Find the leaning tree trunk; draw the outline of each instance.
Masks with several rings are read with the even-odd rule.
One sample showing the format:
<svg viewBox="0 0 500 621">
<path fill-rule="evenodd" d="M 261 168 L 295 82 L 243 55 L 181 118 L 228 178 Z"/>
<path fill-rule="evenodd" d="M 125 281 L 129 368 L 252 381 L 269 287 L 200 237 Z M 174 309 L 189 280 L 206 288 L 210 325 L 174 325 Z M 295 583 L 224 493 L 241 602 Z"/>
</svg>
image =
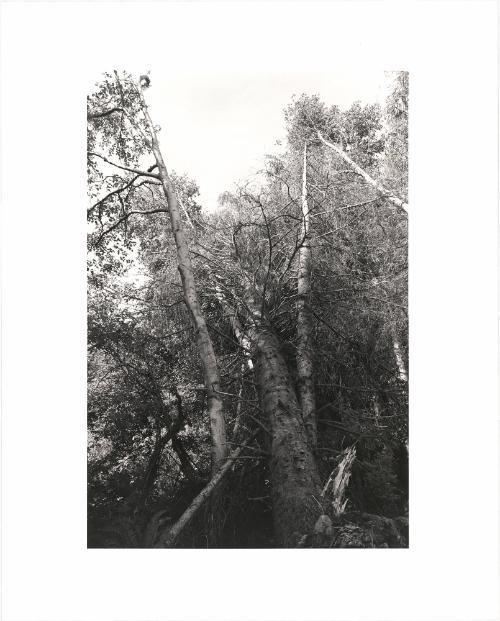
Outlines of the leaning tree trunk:
<svg viewBox="0 0 500 621">
<path fill-rule="evenodd" d="M 400 209 L 408 213 L 408 204 L 399 198 L 395 196 L 367 173 L 349 157 L 342 148 L 326 140 L 318 130 L 317 135 L 321 142 L 338 154 L 347 164 L 370 185 L 374 188 L 388 201 Z"/>
<path fill-rule="evenodd" d="M 217 489 L 221 484 L 225 476 L 229 471 L 234 462 L 238 457 L 245 447 L 254 438 L 256 434 L 254 434 L 240 446 L 234 449 L 222 466 L 206 486 L 195 498 L 174 525 L 164 531 L 155 547 L 157 548 L 174 547 L 175 543 L 179 536 L 193 519 L 203 505 L 207 501 L 215 494 Z"/>
<path fill-rule="evenodd" d="M 395 329 L 392 329 L 393 352 L 394 352 L 395 359 L 398 372 L 398 379 L 403 382 L 408 383 L 408 374 L 401 347 L 397 333 Z"/>
<path fill-rule="evenodd" d="M 297 364 L 298 386 L 302 415 L 309 439 L 314 449 L 317 441 L 316 408 L 313 375 L 312 344 L 312 319 L 308 304 L 311 290 L 311 248 L 309 234 L 309 211 L 307 199 L 307 146 L 305 142 L 303 156 L 302 185 L 302 237 L 299 252 L 299 259 L 297 289 L 297 353 L 296 358 Z"/>
<path fill-rule="evenodd" d="M 242 403 L 244 387 L 244 374 L 246 369 L 253 373 L 254 367 L 251 355 L 251 345 L 248 336 L 244 333 L 235 309 L 229 304 L 223 304 L 228 315 L 233 331 L 238 343 L 244 354 L 244 362 L 242 362 L 240 369 L 240 385 L 238 393 L 236 414 L 233 427 L 233 441 L 237 438 L 241 427 L 242 409 Z M 223 295 L 222 300 L 224 301 Z"/>
<path fill-rule="evenodd" d="M 220 395 L 220 380 L 216 357 L 212 343 L 198 298 L 188 244 L 184 232 L 176 194 L 162 156 L 155 128 L 151 119 L 140 84 L 139 89 L 144 116 L 151 134 L 151 145 L 158 169 L 159 176 L 167 202 L 170 219 L 176 245 L 178 266 L 181 277 L 185 303 L 190 313 L 195 330 L 198 349 L 203 369 L 204 379 L 208 402 L 208 411 L 211 429 L 212 451 L 212 475 L 216 472 L 226 459 L 227 453 L 226 432 L 222 399 Z"/>
<path fill-rule="evenodd" d="M 320 495 L 320 481 L 312 450 L 302 418 L 301 411 L 278 339 L 270 326 L 260 318 L 260 310 L 252 299 L 247 299 L 247 306 L 251 312 L 249 335 L 252 345 L 256 377 L 262 409 L 271 431 L 270 477 L 274 527 L 278 545 L 285 547 L 295 547 L 303 535 L 311 532 L 318 517 L 322 512 L 318 499 Z"/>
</svg>

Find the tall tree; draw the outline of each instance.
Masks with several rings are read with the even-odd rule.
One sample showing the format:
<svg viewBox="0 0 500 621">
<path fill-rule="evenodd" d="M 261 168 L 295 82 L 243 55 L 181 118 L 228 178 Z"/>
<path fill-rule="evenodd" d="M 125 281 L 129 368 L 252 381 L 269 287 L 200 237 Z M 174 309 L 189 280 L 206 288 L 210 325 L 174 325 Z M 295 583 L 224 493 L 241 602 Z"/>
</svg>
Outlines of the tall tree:
<svg viewBox="0 0 500 621">
<path fill-rule="evenodd" d="M 298 261 L 297 294 L 297 365 L 298 385 L 303 419 L 312 446 L 315 447 L 317 442 L 316 407 L 313 377 L 312 340 L 312 316 L 310 311 L 311 275 L 312 265 L 310 231 L 310 214 L 307 196 L 307 142 L 304 142 L 303 153 L 301 207 L 302 215 L 301 240 Z"/>
<path fill-rule="evenodd" d="M 220 394 L 220 380 L 217 362 L 212 342 L 199 301 L 189 249 L 184 231 L 176 194 L 161 153 L 155 127 L 151 119 L 144 96 L 143 90 L 149 86 L 149 78 L 141 78 L 139 86 L 142 108 L 150 135 L 152 151 L 159 171 L 158 175 L 160 179 L 167 203 L 173 233 L 177 250 L 178 266 L 182 281 L 185 303 L 191 315 L 196 331 L 197 343 L 204 374 L 204 379 L 207 396 L 212 439 L 212 456 L 213 474 L 219 469 L 227 457 L 226 431 L 222 398 Z"/>
<path fill-rule="evenodd" d="M 87 115 L 91 126 L 89 133 L 90 180 L 104 178 L 95 163 L 95 157 L 117 170 L 130 173 L 125 181 L 119 180 L 118 185 L 92 206 L 89 211 L 97 214 L 102 231 L 98 240 L 115 230 L 118 225 L 128 220 L 132 215 L 149 215 L 163 212 L 168 213 L 177 251 L 177 261 L 182 283 L 185 304 L 189 311 L 195 330 L 198 349 L 203 370 L 212 438 L 212 469 L 215 473 L 227 457 L 226 432 L 222 398 L 220 394 L 220 380 L 214 349 L 198 297 L 188 244 L 185 236 L 176 193 L 164 162 L 160 149 L 155 127 L 150 117 L 142 90 L 149 85 L 149 77 L 143 76 L 137 84 L 128 76 L 120 78 L 115 71 L 115 81 L 107 80 L 89 102 L 91 106 Z M 160 204 L 149 210 L 125 210 L 126 199 L 143 183 L 154 183 L 153 179 L 160 181 L 167 207 Z M 93 151 L 95 145 L 100 143 L 121 158 L 124 162 L 119 165 L 100 153 Z M 149 152 L 153 153 L 156 163 L 146 171 L 137 168 L 139 157 Z M 112 222 L 106 230 L 102 226 L 102 214 L 106 207 Z M 116 215 L 116 200 L 122 208 Z M 102 109 L 103 101 L 107 102 L 106 108 Z M 138 184 L 134 183 L 140 178 L 144 180 Z M 128 192 L 124 201 L 122 192 Z M 158 167 L 158 174 L 151 172 Z M 99 137 L 96 128 L 102 130 Z M 139 118 L 142 112 L 144 122 Z M 119 126 L 116 117 L 120 117 Z M 113 179 L 115 187 L 116 175 Z"/>
<path fill-rule="evenodd" d="M 105 522 L 106 513 L 117 514 L 133 491 L 145 489 L 145 499 L 127 519 L 124 539 L 148 546 L 393 546 L 403 545 L 399 519 L 407 507 L 407 385 L 398 362 L 407 370 L 406 215 L 335 150 L 325 146 L 316 132 L 337 146 L 373 180 L 378 179 L 390 196 L 406 197 L 405 179 L 398 179 L 395 151 L 385 147 L 402 134 L 381 107 L 353 104 L 347 111 L 326 107 L 318 97 L 303 96 L 286 110 L 289 139 L 280 155 L 269 157 L 259 178 L 221 196 L 219 211 L 206 215 L 196 206 L 196 184 L 166 169 L 142 86 L 133 81 L 111 79 L 90 101 L 91 155 L 89 159 L 92 274 L 90 278 L 92 343 L 89 359 L 91 492 L 89 510 Z M 224 401 L 229 451 L 219 470 L 209 477 L 213 430 L 207 418 L 208 390 L 197 380 L 204 364 L 191 335 L 199 342 L 198 325 L 186 300 L 186 282 L 204 284 L 194 292 L 219 370 L 215 396 Z M 170 213 L 174 236 L 164 225 L 164 213 Z M 395 356 L 394 341 L 399 345 L 400 362 Z M 144 158 L 154 155 L 152 167 Z"/>
</svg>

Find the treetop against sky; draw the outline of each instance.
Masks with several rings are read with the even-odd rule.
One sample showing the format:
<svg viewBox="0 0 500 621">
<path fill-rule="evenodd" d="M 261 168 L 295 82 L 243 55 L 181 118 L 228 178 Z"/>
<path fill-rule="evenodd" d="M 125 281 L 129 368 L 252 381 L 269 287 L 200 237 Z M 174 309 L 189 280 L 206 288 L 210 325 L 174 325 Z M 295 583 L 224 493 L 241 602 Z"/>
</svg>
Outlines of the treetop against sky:
<svg viewBox="0 0 500 621">
<path fill-rule="evenodd" d="M 200 188 L 200 203 L 206 211 L 217 210 L 217 201 L 220 194 L 233 188 L 238 181 L 246 180 L 263 168 L 264 155 L 282 152 L 286 134 L 282 112 L 294 95 L 305 93 L 319 95 L 326 105 L 336 105 L 345 110 L 357 99 L 364 104 L 383 103 L 387 94 L 387 79 L 383 71 L 327 72 L 240 72 L 189 73 L 152 69 L 150 75 L 152 88 L 147 91 L 147 101 L 156 124 L 160 126 L 159 140 L 169 168 L 196 180 Z"/>
</svg>

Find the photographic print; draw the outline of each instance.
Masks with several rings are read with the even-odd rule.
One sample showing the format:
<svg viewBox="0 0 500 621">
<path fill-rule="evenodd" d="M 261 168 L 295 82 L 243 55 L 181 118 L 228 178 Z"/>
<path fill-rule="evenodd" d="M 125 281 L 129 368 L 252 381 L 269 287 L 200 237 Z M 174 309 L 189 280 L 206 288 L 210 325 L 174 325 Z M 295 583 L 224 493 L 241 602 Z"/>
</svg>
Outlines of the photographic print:
<svg viewBox="0 0 500 621">
<path fill-rule="evenodd" d="M 87 100 L 88 246 L 88 546 L 99 548 L 403 548 L 408 546 L 408 348 L 407 261 L 409 74 L 404 71 L 380 72 L 366 86 L 361 77 L 345 83 L 340 102 L 329 92 L 288 91 L 293 79 L 272 86 L 264 75 L 255 77 L 265 101 L 267 85 L 273 122 L 266 118 L 267 105 L 257 107 L 239 81 L 222 76 L 202 80 L 195 98 L 188 79 L 170 90 L 168 72 L 138 75 L 116 70 L 101 75 Z M 190 169 L 189 152 L 195 162 L 198 142 L 214 136 L 214 123 L 223 135 L 228 126 L 241 133 L 241 149 L 214 140 L 212 157 L 205 161 L 200 179 Z M 220 174 L 229 157 L 235 164 L 249 169 L 247 177 L 231 179 Z M 184 138 L 182 169 L 168 135 L 180 130 Z M 246 162 L 245 136 L 262 149 L 260 159 Z M 184 112 L 168 116 L 166 98 Z"/>
<path fill-rule="evenodd" d="M 1 617 L 7 621 L 470 621 L 498 619 L 498 95 L 497 2 L 179 0 L 147 2 L 83 2 L 5 2 L 0 4 L 1 342 Z"/>
</svg>

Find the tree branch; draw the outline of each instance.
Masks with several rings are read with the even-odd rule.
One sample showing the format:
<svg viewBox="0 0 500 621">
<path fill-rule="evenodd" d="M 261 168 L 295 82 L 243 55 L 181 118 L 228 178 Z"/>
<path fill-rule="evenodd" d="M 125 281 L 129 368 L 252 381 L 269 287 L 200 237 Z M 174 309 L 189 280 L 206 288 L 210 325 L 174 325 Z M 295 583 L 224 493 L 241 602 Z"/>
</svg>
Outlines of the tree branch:
<svg viewBox="0 0 500 621">
<path fill-rule="evenodd" d="M 128 212 L 111 226 L 100 234 L 99 238 L 95 244 L 97 247 L 101 242 L 104 236 L 108 234 L 119 226 L 122 222 L 126 221 L 131 215 L 141 214 L 139 215 L 147 215 L 159 213 L 168 213 L 168 209 L 156 209 L 148 211 L 132 211 Z"/>
<path fill-rule="evenodd" d="M 131 179 L 128 183 L 121 187 L 112 191 L 93 205 L 87 210 L 88 216 L 93 210 L 101 205 L 111 197 L 114 195 L 119 194 L 127 189 L 132 186 L 134 182 L 138 179 L 140 175 L 137 175 Z M 149 167 L 148 172 L 151 172 L 156 166 Z M 139 187 L 140 183 L 139 185 L 133 187 Z M 160 185 L 159 183 L 154 185 Z"/>
<path fill-rule="evenodd" d="M 397 207 L 408 213 L 408 204 L 396 197 L 392 195 L 390 191 L 385 188 L 379 183 L 376 181 L 350 158 L 340 147 L 326 140 L 317 129 L 317 135 L 321 142 L 334 151 L 346 162 L 353 168 L 355 172 L 361 176 L 368 183 L 379 192 L 390 202 Z"/>
<path fill-rule="evenodd" d="M 125 167 L 112 162 L 107 158 L 97 153 L 93 152 L 89 152 L 88 155 L 90 156 L 94 156 L 98 157 L 107 163 L 120 169 L 125 171 L 134 173 L 138 176 L 144 176 L 151 177 L 156 179 L 160 179 L 160 176 L 151 172 Z"/>
<path fill-rule="evenodd" d="M 110 115 L 116 112 L 120 112 L 125 113 L 123 109 L 118 107 L 114 107 L 114 108 L 101 112 L 93 112 L 87 113 L 87 118 L 88 120 L 105 117 Z"/>
<path fill-rule="evenodd" d="M 259 431 L 256 431 L 249 439 L 240 446 L 230 453 L 227 459 L 215 474 L 207 485 L 193 501 L 178 520 L 171 528 L 161 535 L 159 542 L 155 546 L 155 548 L 162 548 L 173 547 L 180 534 L 193 518 L 204 503 L 223 479 L 233 463 L 240 455 L 245 446 L 252 441 Z"/>
</svg>

